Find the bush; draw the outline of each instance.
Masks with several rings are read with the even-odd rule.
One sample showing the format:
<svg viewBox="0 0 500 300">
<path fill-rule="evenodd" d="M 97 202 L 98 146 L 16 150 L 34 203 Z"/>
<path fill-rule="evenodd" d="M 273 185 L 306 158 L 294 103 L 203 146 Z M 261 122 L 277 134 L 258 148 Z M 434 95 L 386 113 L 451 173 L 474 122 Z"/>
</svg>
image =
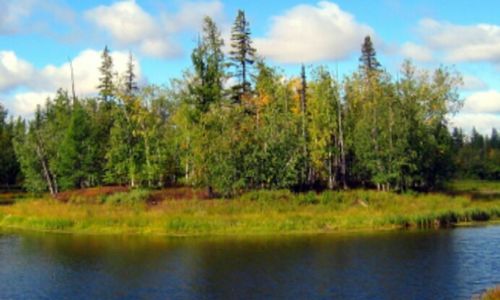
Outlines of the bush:
<svg viewBox="0 0 500 300">
<path fill-rule="evenodd" d="M 296 200 L 299 205 L 311 205 L 318 204 L 319 202 L 319 200 L 315 192 L 311 191 L 310 192 L 303 194 L 301 194 L 297 195 Z"/>
<path fill-rule="evenodd" d="M 345 200 L 342 193 L 338 192 L 330 191 L 326 191 L 317 196 L 319 197 L 319 201 L 322 205 L 337 204 L 343 204 Z"/>
<path fill-rule="evenodd" d="M 103 199 L 105 203 L 110 204 L 116 205 L 123 204 L 128 205 L 145 204 L 149 198 L 151 194 L 150 190 L 136 189 L 138 190 L 133 190 L 129 192 L 122 192 L 113 194 L 108 196 Z"/>
<path fill-rule="evenodd" d="M 287 201 L 293 198 L 293 194 L 288 190 L 259 190 L 255 191 L 252 191 L 244 194 L 239 198 L 244 201 L 256 201 L 266 203 L 282 200 Z"/>
</svg>

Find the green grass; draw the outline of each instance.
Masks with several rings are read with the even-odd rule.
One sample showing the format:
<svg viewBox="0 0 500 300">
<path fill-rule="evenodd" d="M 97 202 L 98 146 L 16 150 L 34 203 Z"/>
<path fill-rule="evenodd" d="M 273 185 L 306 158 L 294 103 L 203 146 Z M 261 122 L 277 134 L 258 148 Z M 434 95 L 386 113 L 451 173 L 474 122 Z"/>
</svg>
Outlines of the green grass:
<svg viewBox="0 0 500 300">
<path fill-rule="evenodd" d="M 495 192 L 500 193 L 500 181 L 496 181 L 474 180 L 454 180 L 446 185 L 447 190 L 458 192 L 479 192 L 488 193 Z"/>
<path fill-rule="evenodd" d="M 384 192 L 357 190 L 341 192 L 294 194 L 288 191 L 256 191 L 245 194 L 235 199 L 195 200 L 166 200 L 155 206 L 148 206 L 145 200 L 149 195 L 148 191 L 137 190 L 129 193 L 118 193 L 107 197 L 103 203 L 81 203 L 77 202 L 63 203 L 46 198 L 26 200 L 7 206 L 0 206 L 0 227 L 22 228 L 35 230 L 89 233 L 122 233 L 178 235 L 227 235 L 313 233 L 358 230 L 375 230 L 405 228 L 431 228 L 442 227 L 463 223 L 500 219 L 500 199 L 477 200 L 465 195 L 427 194 L 399 194 Z"/>
</svg>

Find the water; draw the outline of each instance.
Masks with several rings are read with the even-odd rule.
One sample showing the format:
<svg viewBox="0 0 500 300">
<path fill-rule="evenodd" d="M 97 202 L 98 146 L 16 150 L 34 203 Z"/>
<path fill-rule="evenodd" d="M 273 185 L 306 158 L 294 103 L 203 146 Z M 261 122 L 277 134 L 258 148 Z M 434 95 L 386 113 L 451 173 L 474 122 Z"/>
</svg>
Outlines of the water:
<svg viewBox="0 0 500 300">
<path fill-rule="evenodd" d="M 367 233 L 265 238 L 162 238 L 92 236 L 14 232 L 0 232 L 0 299 L 339 299 L 470 299 L 471 295 L 500 282 L 500 226 L 490 226 L 434 231 Z"/>
</svg>

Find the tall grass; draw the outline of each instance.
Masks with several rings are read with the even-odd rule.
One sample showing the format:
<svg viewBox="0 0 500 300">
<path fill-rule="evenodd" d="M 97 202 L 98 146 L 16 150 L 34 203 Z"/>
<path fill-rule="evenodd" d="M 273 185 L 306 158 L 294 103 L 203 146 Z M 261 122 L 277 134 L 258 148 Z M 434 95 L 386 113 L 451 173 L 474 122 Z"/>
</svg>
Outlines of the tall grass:
<svg viewBox="0 0 500 300">
<path fill-rule="evenodd" d="M 452 196 L 441 194 L 401 194 L 360 190 L 337 192 L 294 194 L 289 191 L 254 191 L 233 199 L 195 200 L 166 200 L 154 206 L 145 204 L 150 192 L 137 190 L 129 193 L 119 193 L 109 196 L 101 203 L 63 203 L 48 199 L 36 199 L 20 202 L 10 206 L 0 207 L 0 226 L 45 230 L 97 233 L 127 233 L 176 235 L 249 234 L 328 232 L 333 231 L 402 228 L 430 228 L 451 226 L 459 223 L 500 219 L 500 201 L 490 201 L 473 200 L 466 196 Z"/>
<path fill-rule="evenodd" d="M 445 186 L 448 190 L 452 191 L 461 192 L 492 192 L 494 191 L 500 193 L 500 181 L 494 181 L 478 180 L 468 179 L 466 180 L 455 180 L 450 182 Z"/>
</svg>

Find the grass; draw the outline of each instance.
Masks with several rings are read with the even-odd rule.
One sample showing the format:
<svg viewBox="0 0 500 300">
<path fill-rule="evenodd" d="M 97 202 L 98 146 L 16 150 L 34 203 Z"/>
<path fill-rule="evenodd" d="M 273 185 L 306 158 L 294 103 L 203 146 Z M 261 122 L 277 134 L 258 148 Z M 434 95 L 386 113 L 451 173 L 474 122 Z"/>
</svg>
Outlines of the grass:
<svg viewBox="0 0 500 300">
<path fill-rule="evenodd" d="M 24 193 L 22 193 L 18 191 L 13 191 L 15 192 L 9 191 L 1 191 L 0 189 L 0 205 L 7 205 L 12 204 L 16 201 L 22 200 L 27 195 Z"/>
<path fill-rule="evenodd" d="M 374 230 L 406 228 L 433 228 L 477 221 L 500 219 L 500 199 L 477 200 L 465 195 L 427 194 L 404 194 L 359 190 L 336 192 L 294 194 L 288 191 L 256 191 L 247 193 L 235 199 L 192 199 L 182 200 L 166 198 L 152 206 L 147 200 L 152 192 L 141 190 L 121 192 L 106 196 L 99 202 L 72 201 L 64 202 L 47 198 L 26 200 L 7 206 L 0 206 L 0 227 L 20 228 L 38 230 L 89 233 L 117 233 L 183 235 L 229 235 L 262 234 L 314 233 L 357 230 Z"/>
<path fill-rule="evenodd" d="M 458 192 L 480 192 L 484 193 L 495 192 L 500 192 L 500 181 L 473 180 L 456 180 L 449 182 L 446 186 L 447 190 Z"/>
</svg>

